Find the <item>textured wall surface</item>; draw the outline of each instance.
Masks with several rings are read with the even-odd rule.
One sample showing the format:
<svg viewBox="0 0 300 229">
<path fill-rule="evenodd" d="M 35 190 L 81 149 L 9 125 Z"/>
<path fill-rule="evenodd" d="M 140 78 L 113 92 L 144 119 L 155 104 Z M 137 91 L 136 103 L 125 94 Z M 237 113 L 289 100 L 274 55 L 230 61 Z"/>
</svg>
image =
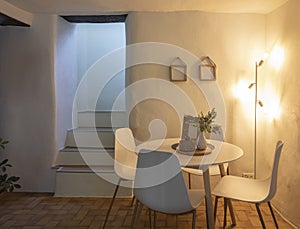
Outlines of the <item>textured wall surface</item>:
<svg viewBox="0 0 300 229">
<path fill-rule="evenodd" d="M 73 102 L 77 86 L 77 68 L 76 47 L 76 42 L 74 34 L 75 30 L 75 25 L 72 24 L 59 17 L 56 17 L 54 43 L 55 47 L 54 64 L 55 80 L 56 124 L 56 139 L 57 149 L 62 148 L 65 143 L 66 134 L 67 130 L 72 128 L 72 112 Z"/>
<path fill-rule="evenodd" d="M 10 141 L 5 152 L 6 152 L 10 162 L 14 167 L 10 170 L 13 174 L 21 177 L 20 182 L 24 191 L 54 191 L 54 172 L 51 168 L 56 149 L 55 140 L 55 110 L 54 81 L 52 64 L 53 56 L 53 17 L 46 15 L 35 15 L 33 21 L 32 27 L 28 28 L 13 27 L 1 28 L 0 35 L 0 102 L 1 106 L 0 113 L 0 136 Z"/>
<path fill-rule="evenodd" d="M 300 181 L 300 168 L 299 164 L 300 158 L 300 96 L 299 92 L 300 82 L 299 78 L 300 70 L 299 62 L 300 58 L 300 30 L 299 21 L 300 17 L 299 12 L 300 2 L 296 0 L 290 0 L 288 3 L 267 16 L 267 45 L 266 49 L 270 52 L 270 57 L 265 64 L 266 72 L 262 75 L 260 88 L 262 99 L 266 100 L 265 104 L 272 103 L 272 99 L 268 101 L 270 94 L 271 97 L 279 100 L 281 112 L 280 116 L 276 119 L 271 119 L 263 115 L 260 116 L 260 123 L 258 139 L 259 139 L 258 149 L 260 154 L 258 156 L 258 173 L 259 177 L 263 177 L 267 173 L 269 173 L 273 157 L 273 152 L 275 147 L 275 143 L 278 139 L 282 139 L 285 143 L 281 157 L 278 181 L 278 190 L 273 202 L 277 208 L 281 211 L 284 216 L 296 225 L 300 227 L 300 217 L 299 213 L 300 209 L 300 195 L 299 191 Z M 280 56 L 284 56 L 280 62 Z"/>
<path fill-rule="evenodd" d="M 253 110 L 252 101 L 247 104 L 242 104 L 238 99 L 233 96 L 233 86 L 237 84 L 241 78 L 251 82 L 254 77 L 254 65 L 257 54 L 264 50 L 265 32 L 265 17 L 261 15 L 247 14 L 220 14 L 197 12 L 179 12 L 177 13 L 133 13 L 128 16 L 126 25 L 127 31 L 127 43 L 132 44 L 140 42 L 162 42 L 178 46 L 190 52 L 199 58 L 203 56 L 209 56 L 214 60 L 217 65 L 217 81 L 212 83 L 217 83 L 221 91 L 225 103 L 226 113 L 225 119 L 227 128 L 226 135 L 226 140 L 234 143 L 243 148 L 245 152 L 243 158 L 234 164 L 232 171 L 240 176 L 244 172 L 252 171 L 253 167 Z M 166 106 L 162 106 L 155 101 L 150 102 L 148 101 L 137 105 L 131 113 L 130 126 L 137 131 L 136 136 L 141 139 L 146 139 L 150 136 L 148 130 L 149 121 L 155 117 L 162 120 L 166 120 L 167 132 L 168 137 L 180 136 L 180 131 L 181 127 L 179 121 L 182 118 L 175 115 L 168 115 L 170 107 Z M 131 84 L 139 80 L 152 77 L 162 79 L 169 81 L 169 72 L 167 66 L 164 67 L 158 66 L 141 65 L 132 67 L 127 75 L 127 84 Z M 181 88 L 194 104 L 198 113 L 202 112 L 207 112 L 208 108 L 207 103 L 203 96 L 203 92 L 196 87 L 194 82 L 190 79 L 186 82 L 175 83 L 173 84 Z M 195 82 L 203 85 L 203 87 L 208 87 L 212 84 L 205 84 L 197 78 Z M 175 52 L 174 55 L 170 54 L 169 65 L 176 56 Z M 131 99 L 135 101 L 134 94 Z M 248 110 L 243 109 L 245 105 Z M 246 85 L 244 90 L 248 90 Z M 144 92 L 148 89 L 145 87 Z"/>
<path fill-rule="evenodd" d="M 255 62 L 265 50 L 269 51 L 279 45 L 284 52 L 284 63 L 280 66 L 274 67 L 268 62 L 259 69 L 259 96 L 268 106 L 271 97 L 280 99 L 281 115 L 273 120 L 261 110 L 258 111 L 258 143 L 257 147 L 258 157 L 258 177 L 263 177 L 270 171 L 276 139 L 282 139 L 285 143 L 280 165 L 278 190 L 273 203 L 281 213 L 295 224 L 300 225 L 299 213 L 300 199 L 298 190 L 299 184 L 299 133 L 300 129 L 299 106 L 299 57 L 300 49 L 299 38 L 300 34 L 299 19 L 299 1 L 291 0 L 286 4 L 268 15 L 248 14 L 231 14 L 192 12 L 148 13 L 129 13 L 126 23 L 127 43 L 132 44 L 140 42 L 162 42 L 178 46 L 192 53 L 197 57 L 210 56 L 217 65 L 217 83 L 222 93 L 226 109 L 226 141 L 231 142 L 243 148 L 245 156 L 232 164 L 232 173 L 237 175 L 253 171 L 253 143 L 254 123 L 253 94 L 236 92 L 248 92 L 247 85 L 254 80 Z M 0 136 L 10 140 L 6 152 L 13 166 L 13 173 L 20 176 L 24 191 L 52 191 L 54 186 L 54 174 L 50 169 L 56 149 L 55 119 L 56 115 L 55 93 L 53 51 L 53 24 L 56 19 L 51 16 L 35 15 L 32 28 L 1 28 L 0 33 L 0 101 L 1 105 L 0 116 Z M 180 118 L 168 103 L 149 98 L 135 105 L 130 114 L 130 124 L 139 140 L 144 140 L 150 138 L 149 125 L 153 119 L 161 119 L 167 128 L 166 136 L 171 137 L 180 135 Z M 143 79 L 155 78 L 169 81 L 169 71 L 168 66 L 145 64 L 129 68 L 125 84 L 130 85 Z M 182 83 L 174 83 L 194 102 L 197 112 L 207 111 L 208 107 L 203 91 L 199 91 L 194 81 L 189 80 Z M 128 98 L 133 104 L 136 99 L 136 94 L 129 94 Z M 157 84 L 156 91 L 160 92 L 164 89 Z M 145 86 L 143 89 L 146 94 L 149 89 Z M 170 64 L 175 55 L 170 55 Z M 245 85 L 240 90 L 237 85 Z"/>
</svg>

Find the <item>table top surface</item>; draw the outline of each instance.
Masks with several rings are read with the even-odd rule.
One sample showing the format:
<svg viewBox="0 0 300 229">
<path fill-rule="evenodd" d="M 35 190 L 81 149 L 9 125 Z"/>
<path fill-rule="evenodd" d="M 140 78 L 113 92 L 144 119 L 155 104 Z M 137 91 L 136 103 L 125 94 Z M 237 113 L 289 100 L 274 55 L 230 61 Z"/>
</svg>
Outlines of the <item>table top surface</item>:
<svg viewBox="0 0 300 229">
<path fill-rule="evenodd" d="M 171 146 L 179 142 L 180 138 L 167 138 L 165 139 L 160 139 L 148 141 L 138 145 L 137 150 L 138 151 L 142 149 L 163 151 L 175 153 L 179 160 L 181 166 L 192 167 L 206 166 L 213 165 L 217 165 L 225 163 L 234 161 L 238 159 L 243 156 L 243 150 L 239 147 L 235 145 L 225 142 L 213 140 L 207 140 L 208 143 L 213 146 L 211 152 L 202 156 L 196 156 L 183 154 L 171 148 Z"/>
</svg>

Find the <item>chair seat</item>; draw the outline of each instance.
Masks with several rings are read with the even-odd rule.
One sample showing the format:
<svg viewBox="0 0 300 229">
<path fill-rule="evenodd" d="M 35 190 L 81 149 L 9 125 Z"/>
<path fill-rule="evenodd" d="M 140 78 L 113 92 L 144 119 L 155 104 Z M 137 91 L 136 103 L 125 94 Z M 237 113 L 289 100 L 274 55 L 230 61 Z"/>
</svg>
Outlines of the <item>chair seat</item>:
<svg viewBox="0 0 300 229">
<path fill-rule="evenodd" d="M 204 190 L 196 189 L 190 189 L 192 190 L 187 190 L 191 205 L 195 208 L 196 208 L 200 205 L 202 201 L 205 196 L 205 192 Z"/>
<path fill-rule="evenodd" d="M 217 185 L 212 192 L 213 195 L 227 198 L 239 200 L 247 202 L 255 203 L 259 203 L 264 201 L 267 197 L 269 192 L 270 186 L 270 179 L 262 180 L 257 180 L 229 175 L 222 178 L 221 180 Z"/>
<path fill-rule="evenodd" d="M 161 201 L 161 205 L 165 205 L 165 206 L 161 206 L 159 211 L 166 214 L 183 214 L 192 211 L 192 210 L 197 208 L 202 202 L 205 197 L 205 191 L 200 189 L 194 189 L 192 190 L 187 190 L 188 197 L 190 204 L 190 206 L 186 208 L 182 207 L 184 206 L 184 204 L 180 205 L 181 207 L 177 209 L 175 208 L 169 208 L 167 204 L 166 206 L 164 202 L 165 201 Z M 155 209 L 156 208 L 152 209 L 155 210 Z M 155 199 L 155 196 L 154 197 Z"/>
<path fill-rule="evenodd" d="M 263 180 L 259 180 L 240 177 L 234 176 L 224 176 L 211 193 L 216 196 L 215 208 L 214 211 L 216 216 L 218 201 L 219 198 L 227 198 L 227 200 L 233 199 L 246 202 L 255 204 L 258 215 L 263 228 L 266 228 L 260 208 L 260 204 L 267 202 L 275 225 L 275 228 L 279 228 L 277 223 L 276 218 L 271 206 L 270 201 L 276 193 L 277 177 L 279 161 L 280 156 L 282 151 L 283 143 L 280 139 L 276 145 L 271 176 L 268 178 Z M 224 201 L 224 217 L 223 226 L 225 229 L 226 223 L 226 217 L 227 205 L 228 201 Z"/>
<path fill-rule="evenodd" d="M 134 195 L 139 202 L 154 211 L 166 214 L 182 214 L 193 213 L 193 225 L 195 225 L 196 213 L 196 209 L 201 203 L 205 196 L 205 191 L 197 189 L 193 190 L 187 190 L 185 182 L 182 174 L 182 170 L 177 157 L 175 154 L 169 152 L 157 151 L 141 150 L 138 155 L 137 167 L 134 185 Z"/>
<path fill-rule="evenodd" d="M 203 174 L 202 170 L 198 169 L 190 168 L 182 168 L 182 170 L 186 172 L 194 175 L 198 175 L 202 176 Z M 220 174 L 219 166 L 218 165 L 214 165 L 209 167 L 209 171 L 210 175 L 214 176 L 215 175 L 220 175 Z M 224 167 L 225 171 L 226 171 L 228 167 L 228 163 L 223 163 Z"/>
</svg>

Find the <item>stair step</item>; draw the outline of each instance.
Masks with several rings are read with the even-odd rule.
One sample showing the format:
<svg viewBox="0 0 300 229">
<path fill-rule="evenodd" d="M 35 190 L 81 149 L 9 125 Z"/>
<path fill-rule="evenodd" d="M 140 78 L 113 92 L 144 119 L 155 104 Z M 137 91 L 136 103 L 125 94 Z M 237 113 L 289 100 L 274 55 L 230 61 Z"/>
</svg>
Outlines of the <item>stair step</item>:
<svg viewBox="0 0 300 229">
<path fill-rule="evenodd" d="M 90 148 L 113 148 L 114 146 L 114 132 L 112 128 L 76 128 L 78 129 L 68 130 L 65 145 L 67 147 L 71 147 Z M 74 134 L 75 136 L 76 134 L 76 142 L 75 139 Z"/>
<path fill-rule="evenodd" d="M 93 148 L 76 148 L 64 147 L 66 148 L 61 149 L 58 154 L 56 159 L 55 166 L 64 166 L 69 165 L 67 166 L 76 165 L 89 165 L 108 166 L 112 166 L 114 163 L 114 149 L 112 148 L 101 149 Z"/>
<path fill-rule="evenodd" d="M 83 112 L 78 112 L 78 117 L 77 115 L 78 121 L 78 127 L 124 127 L 128 126 L 128 117 L 126 120 L 126 112 L 124 111 L 81 111 Z"/>
<path fill-rule="evenodd" d="M 56 181 L 55 196 L 74 196 L 83 197 L 87 196 L 112 197 L 115 188 L 115 184 L 119 178 L 114 171 L 114 144 L 115 138 L 114 133 L 114 129 L 129 126 L 126 122 L 126 113 L 122 111 L 118 112 L 105 111 L 97 112 L 86 111 L 78 113 L 78 129 L 68 130 L 65 143 L 65 148 L 59 150 L 55 164 L 56 169 Z M 132 197 L 132 182 L 124 182 L 126 187 L 119 187 L 118 196 L 127 197 Z"/>
<path fill-rule="evenodd" d="M 114 174 L 114 166 L 81 166 L 74 165 L 70 166 L 59 166 L 56 171 L 58 173 L 109 173 Z"/>
<path fill-rule="evenodd" d="M 107 197 L 111 198 L 114 192 L 115 188 L 115 184 L 119 178 L 114 172 L 113 167 L 109 166 L 105 167 L 95 167 L 93 170 L 87 167 L 80 167 L 76 166 L 74 167 L 61 167 L 57 169 L 56 175 L 56 179 L 55 196 L 62 197 L 60 196 L 77 197 Z M 118 190 L 118 196 L 123 197 L 132 197 L 132 182 L 122 182 L 121 184 L 125 185 Z M 113 181 L 113 183 L 110 182 Z"/>
</svg>

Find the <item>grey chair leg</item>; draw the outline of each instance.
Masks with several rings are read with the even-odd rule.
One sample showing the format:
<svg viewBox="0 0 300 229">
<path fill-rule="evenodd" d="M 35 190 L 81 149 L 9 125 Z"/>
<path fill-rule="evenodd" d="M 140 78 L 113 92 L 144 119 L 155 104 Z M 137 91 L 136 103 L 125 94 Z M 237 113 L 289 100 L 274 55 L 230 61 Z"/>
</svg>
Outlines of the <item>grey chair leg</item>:
<svg viewBox="0 0 300 229">
<path fill-rule="evenodd" d="M 215 198 L 214 212 L 214 220 L 216 223 L 216 219 L 217 211 L 218 201 L 219 197 L 217 195 Z"/>
<path fill-rule="evenodd" d="M 267 229 L 266 228 L 261 212 L 259 206 L 259 204 L 256 204 L 256 209 L 258 213 L 260 221 L 262 225 L 263 229 Z"/>
<path fill-rule="evenodd" d="M 103 227 L 102 228 L 104 229 L 105 227 L 110 213 L 114 202 L 115 200 L 116 195 L 120 185 L 121 179 L 119 179 L 116 187 L 115 190 L 112 200 L 106 215 L 105 220 L 103 224 Z"/>
<path fill-rule="evenodd" d="M 272 217 L 276 226 L 276 229 L 280 228 L 278 226 L 278 224 L 276 218 L 271 205 L 270 201 L 268 201 L 268 205 L 271 213 L 272 215 Z"/>
<path fill-rule="evenodd" d="M 150 208 L 148 208 L 149 214 L 149 225 L 150 229 L 152 229 L 152 220 L 151 213 L 152 213 Z"/>
<path fill-rule="evenodd" d="M 131 229 L 134 229 L 135 227 L 136 221 L 137 213 L 139 202 L 137 199 L 133 214 L 131 224 Z"/>
<path fill-rule="evenodd" d="M 195 229 L 196 213 L 196 211 L 195 209 L 192 213 L 192 229 Z"/>
<path fill-rule="evenodd" d="M 156 211 L 154 211 L 154 218 L 153 225 L 154 229 L 156 229 L 156 220 L 157 218 Z"/>
<path fill-rule="evenodd" d="M 225 228 L 227 223 L 227 200 L 228 199 L 224 198 L 224 215 L 223 224 L 223 228 Z"/>
</svg>

